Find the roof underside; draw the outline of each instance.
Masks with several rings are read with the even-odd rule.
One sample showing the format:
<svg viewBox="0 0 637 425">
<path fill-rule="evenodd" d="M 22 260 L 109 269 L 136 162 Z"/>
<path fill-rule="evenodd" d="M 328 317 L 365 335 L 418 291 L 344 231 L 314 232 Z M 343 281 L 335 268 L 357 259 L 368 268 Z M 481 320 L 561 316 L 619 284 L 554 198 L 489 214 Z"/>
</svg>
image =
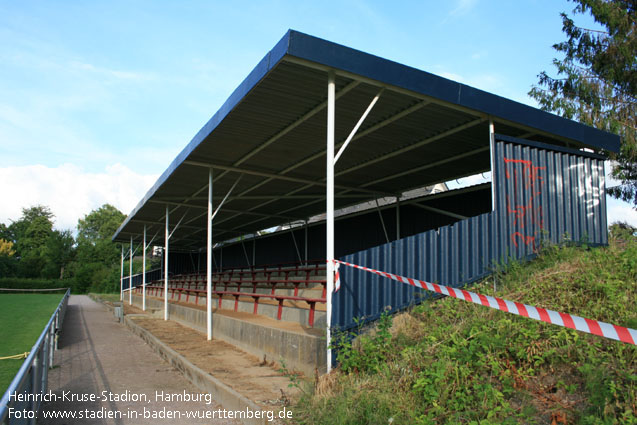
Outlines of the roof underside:
<svg viewBox="0 0 637 425">
<path fill-rule="evenodd" d="M 340 208 L 388 195 L 398 195 L 407 190 L 490 170 L 488 123 L 492 118 L 497 133 L 562 146 L 617 150 L 619 142 L 617 137 L 439 77 L 303 34 L 290 31 L 261 62 L 170 166 L 122 225 L 112 239 L 120 241 L 139 239 L 146 224 L 150 235 L 163 232 L 167 206 L 172 227 L 181 222 L 170 241 L 171 247 L 194 250 L 205 247 L 209 168 L 213 168 L 213 201 L 215 208 L 236 182 L 235 188 L 213 221 L 214 242 L 218 242 L 278 225 L 309 218 L 325 211 L 326 122 L 327 73 L 330 69 L 336 71 L 336 150 L 340 147 L 372 100 L 383 88 L 380 97 L 336 166 L 335 207 Z"/>
</svg>

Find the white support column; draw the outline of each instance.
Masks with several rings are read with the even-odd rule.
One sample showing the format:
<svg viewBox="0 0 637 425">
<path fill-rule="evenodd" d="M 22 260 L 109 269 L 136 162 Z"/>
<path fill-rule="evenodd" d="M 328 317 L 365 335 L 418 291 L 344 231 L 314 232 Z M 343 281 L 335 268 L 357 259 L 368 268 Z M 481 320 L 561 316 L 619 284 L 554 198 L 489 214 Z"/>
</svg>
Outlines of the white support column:
<svg viewBox="0 0 637 425">
<path fill-rule="evenodd" d="M 121 265 L 120 270 L 121 268 L 120 281 L 120 301 L 123 301 L 123 278 L 124 268 L 123 270 L 124 262 L 124 248 L 122 243 L 121 250 Z"/>
<path fill-rule="evenodd" d="M 398 240 L 401 238 L 400 225 L 400 196 L 397 196 L 396 199 L 396 240 Z"/>
<path fill-rule="evenodd" d="M 170 207 L 166 206 L 166 210 L 165 233 L 165 238 L 164 261 L 164 320 L 168 320 L 168 266 L 169 244 L 169 208 Z"/>
<path fill-rule="evenodd" d="M 326 166 L 326 254 L 327 265 L 326 286 L 327 330 L 326 328 L 327 348 L 327 358 L 326 360 L 327 370 L 328 374 L 332 368 L 332 351 L 330 347 L 331 341 L 332 296 L 334 288 L 334 178 L 334 158 L 335 136 L 335 75 L 334 71 L 328 71 L 327 137 Z"/>
<path fill-rule="evenodd" d="M 490 154 L 491 178 L 491 191 L 492 207 L 492 211 L 495 211 L 496 207 L 495 190 L 495 184 L 496 182 L 494 177 L 495 169 L 495 137 L 494 122 L 490 117 L 489 122 L 489 132 Z M 497 289 L 496 278 L 496 274 L 494 274 L 493 287 L 495 296 Z"/>
<path fill-rule="evenodd" d="M 491 118 L 489 121 L 489 131 L 490 153 L 491 177 L 491 189 L 492 207 L 492 211 L 495 211 L 495 182 L 494 178 L 495 162 L 494 152 L 495 146 L 495 136 L 494 123 Z"/>
<path fill-rule="evenodd" d="M 308 220 L 305 220 L 304 233 L 304 251 L 305 265 L 309 264 L 308 263 Z"/>
<path fill-rule="evenodd" d="M 211 167 L 209 170 L 208 199 L 207 228 L 207 259 L 206 263 L 207 271 L 206 301 L 207 327 L 207 340 L 212 340 L 212 309 L 211 305 L 212 301 L 211 295 L 212 281 L 212 226 L 213 204 L 213 170 Z"/>
<path fill-rule="evenodd" d="M 146 243 L 147 237 L 147 230 L 146 225 L 144 225 L 143 240 L 143 254 L 142 277 L 142 289 L 143 293 L 142 302 L 143 311 L 147 310 L 146 309 L 146 251 L 147 247 Z"/>
<path fill-rule="evenodd" d="M 129 305 L 132 305 L 132 288 L 133 290 L 132 281 L 133 258 L 133 239 L 131 235 L 130 241 L 130 245 L 129 266 Z"/>
</svg>

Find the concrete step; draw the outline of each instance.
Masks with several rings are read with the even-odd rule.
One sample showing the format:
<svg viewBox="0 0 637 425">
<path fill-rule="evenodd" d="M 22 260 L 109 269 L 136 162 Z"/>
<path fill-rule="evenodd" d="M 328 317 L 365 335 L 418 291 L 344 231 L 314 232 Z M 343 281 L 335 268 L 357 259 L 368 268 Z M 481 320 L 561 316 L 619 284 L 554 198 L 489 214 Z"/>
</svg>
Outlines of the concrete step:
<svg viewBox="0 0 637 425">
<path fill-rule="evenodd" d="M 263 315 L 261 309 L 258 315 L 213 308 L 213 339 L 221 339 L 261 358 L 266 355 L 268 359 L 278 360 L 283 358 L 290 369 L 301 371 L 308 376 L 312 376 L 316 367 L 321 373 L 325 372 L 326 346 L 323 330 L 318 328 L 310 329 L 297 323 L 274 320 Z M 204 308 L 173 303 L 169 303 L 169 319 L 206 333 L 206 312 Z M 147 307 L 160 309 L 163 318 L 163 301 L 155 298 L 147 298 Z M 139 295 L 133 295 L 133 301 L 134 305 L 141 305 L 142 299 Z"/>
</svg>

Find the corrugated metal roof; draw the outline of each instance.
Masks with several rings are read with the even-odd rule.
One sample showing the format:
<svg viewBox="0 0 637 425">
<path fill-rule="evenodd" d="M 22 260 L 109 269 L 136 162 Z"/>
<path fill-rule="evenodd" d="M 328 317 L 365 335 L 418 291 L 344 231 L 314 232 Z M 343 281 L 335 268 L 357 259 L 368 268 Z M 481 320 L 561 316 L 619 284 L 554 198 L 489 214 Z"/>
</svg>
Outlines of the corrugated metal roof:
<svg viewBox="0 0 637 425">
<path fill-rule="evenodd" d="M 493 119 L 497 133 L 523 138 L 528 137 L 553 145 L 618 151 L 618 137 L 435 75 L 294 31 L 289 31 L 263 59 L 171 164 L 127 218 L 112 239 L 122 241 L 141 235 L 145 224 L 151 232 L 163 230 L 166 206 L 170 207 L 171 223 L 182 220 L 170 244 L 176 248 L 193 249 L 205 246 L 208 173 L 210 166 L 214 171 L 214 201 L 217 205 L 239 176 L 243 177 L 213 223 L 214 240 L 218 241 L 323 213 L 325 209 L 325 162 L 327 71 L 334 70 L 337 76 L 336 127 L 337 148 L 342 143 L 379 90 L 385 90 L 336 167 L 336 209 L 384 196 L 394 196 L 409 190 L 489 170 L 488 120 Z"/>
</svg>

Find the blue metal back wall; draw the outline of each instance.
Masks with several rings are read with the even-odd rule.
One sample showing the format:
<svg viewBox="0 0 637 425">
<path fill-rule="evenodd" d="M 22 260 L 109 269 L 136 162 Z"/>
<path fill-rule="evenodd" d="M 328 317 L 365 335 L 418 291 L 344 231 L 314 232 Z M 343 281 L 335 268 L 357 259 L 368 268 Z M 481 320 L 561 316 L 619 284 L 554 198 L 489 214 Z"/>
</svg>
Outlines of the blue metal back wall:
<svg viewBox="0 0 637 425">
<path fill-rule="evenodd" d="M 495 174 L 496 212 L 499 218 L 500 243 L 508 247 L 511 256 L 521 258 L 533 252 L 533 248 L 547 240 L 553 243 L 560 243 L 566 240 L 589 243 L 594 245 L 607 244 L 607 224 L 603 157 L 591 154 L 575 153 L 566 149 L 561 151 L 545 149 L 545 145 L 537 143 L 527 144 L 516 143 L 516 139 L 500 136 L 503 141 L 497 143 L 494 156 Z"/>
<path fill-rule="evenodd" d="M 607 243 L 607 233 L 603 158 L 593 155 L 583 155 L 575 151 L 547 149 L 541 144 L 521 144 L 519 140 L 499 136 L 494 155 L 495 211 L 457 222 L 451 225 L 428 231 L 342 257 L 344 261 L 392 273 L 457 287 L 473 282 L 490 274 L 496 264 L 504 264 L 511 259 L 521 259 L 531 257 L 546 240 L 559 243 L 565 240 L 582 241 L 595 245 Z M 376 320 L 385 309 L 394 312 L 419 302 L 431 294 L 408 285 L 397 283 L 374 274 L 349 267 L 340 266 L 341 288 L 333 297 L 332 324 L 342 330 L 355 326 L 354 319 Z"/>
<path fill-rule="evenodd" d="M 149 285 L 151 282 L 161 280 L 163 277 L 163 273 L 161 269 L 155 269 L 146 272 L 146 281 Z M 132 276 L 133 287 L 142 286 L 143 278 L 141 273 Z M 129 288 L 129 276 L 124 276 L 123 281 L 123 289 L 125 290 Z"/>
</svg>

